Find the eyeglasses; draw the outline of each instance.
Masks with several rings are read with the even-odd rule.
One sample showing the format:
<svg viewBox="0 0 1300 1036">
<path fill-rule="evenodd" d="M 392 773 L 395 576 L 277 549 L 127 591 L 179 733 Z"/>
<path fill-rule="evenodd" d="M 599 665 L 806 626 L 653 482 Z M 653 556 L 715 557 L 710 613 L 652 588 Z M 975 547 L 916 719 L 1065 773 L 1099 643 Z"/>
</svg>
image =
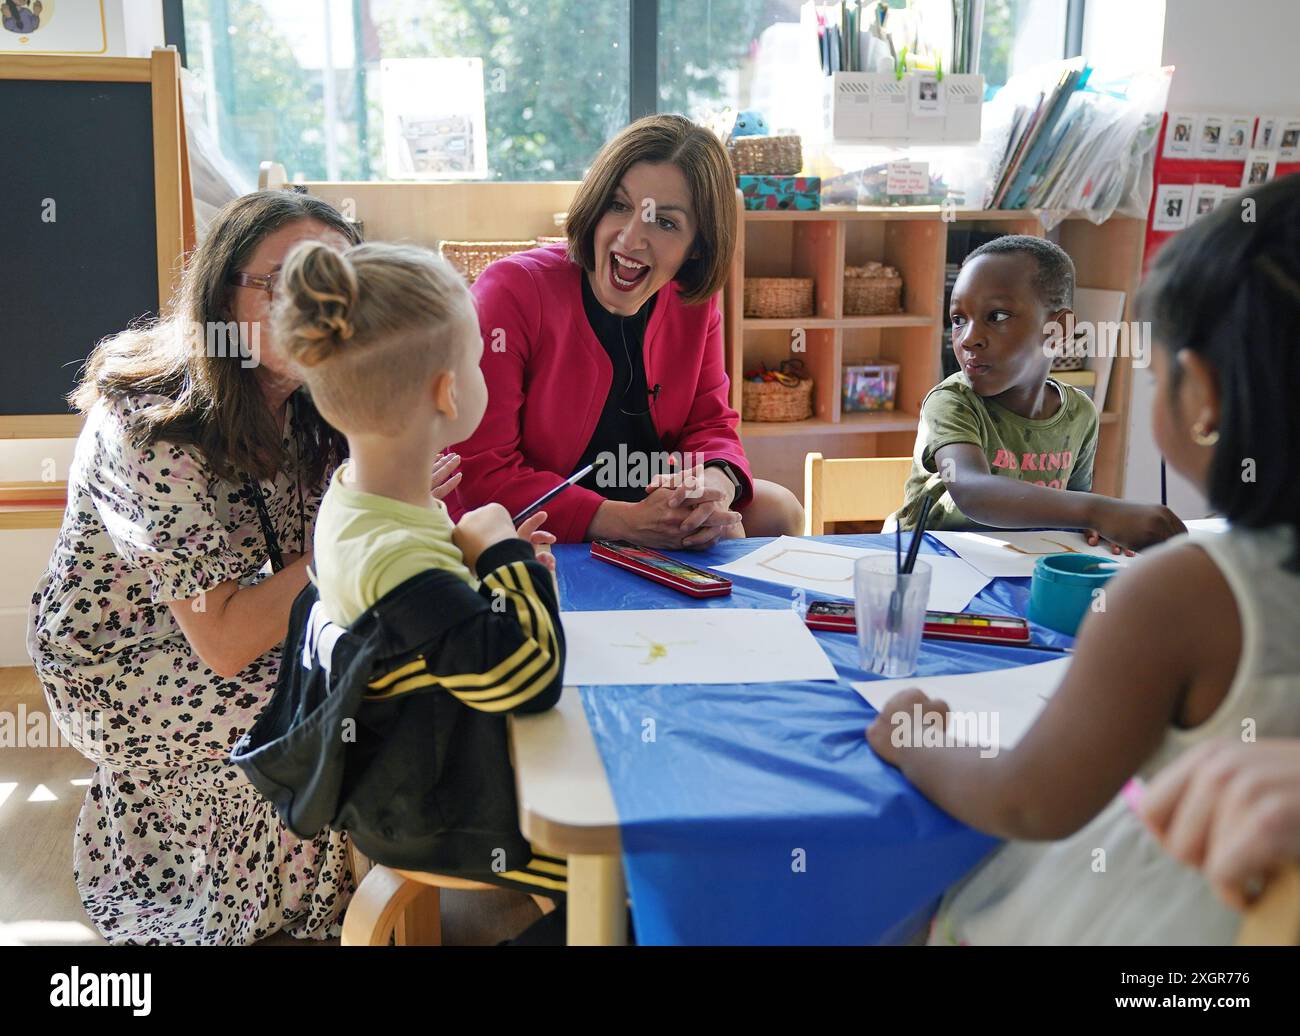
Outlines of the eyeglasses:
<svg viewBox="0 0 1300 1036">
<path fill-rule="evenodd" d="M 276 272 L 265 275 L 254 275 L 240 272 L 230 275 L 229 284 L 259 289 L 265 291 L 268 297 L 268 302 L 272 301 L 275 287 L 280 273 Z"/>
</svg>

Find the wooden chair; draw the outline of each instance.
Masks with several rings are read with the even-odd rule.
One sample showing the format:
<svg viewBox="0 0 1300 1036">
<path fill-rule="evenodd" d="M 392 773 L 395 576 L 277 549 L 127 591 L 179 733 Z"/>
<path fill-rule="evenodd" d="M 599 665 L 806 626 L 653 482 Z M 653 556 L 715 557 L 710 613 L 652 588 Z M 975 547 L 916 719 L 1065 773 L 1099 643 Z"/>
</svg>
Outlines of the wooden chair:
<svg viewBox="0 0 1300 1036">
<path fill-rule="evenodd" d="M 435 946 L 442 945 L 441 890 L 498 890 L 499 886 L 441 874 L 400 870 L 374 864 L 352 846 L 353 871 L 360 880 L 357 890 L 345 913 L 341 945 L 348 946 Z M 554 909 L 554 901 L 535 894 L 532 898 L 545 915 Z"/>
<path fill-rule="evenodd" d="M 1258 900 L 1246 911 L 1237 938 L 1237 945 L 1300 945 L 1300 864 L 1290 866 L 1274 877 Z"/>
<path fill-rule="evenodd" d="M 912 458 L 906 457 L 835 459 L 827 460 L 819 453 L 808 453 L 805 459 L 805 535 L 823 535 L 828 521 L 877 521 L 885 519 L 902 505 L 906 481 L 911 469 Z"/>
<path fill-rule="evenodd" d="M 400 946 L 439 946 L 442 940 L 440 894 L 441 889 L 488 890 L 496 887 L 484 883 L 445 875 L 392 869 L 381 865 L 373 865 L 363 879 L 345 913 L 341 944 L 345 946 L 378 946 L 392 944 Z"/>
</svg>

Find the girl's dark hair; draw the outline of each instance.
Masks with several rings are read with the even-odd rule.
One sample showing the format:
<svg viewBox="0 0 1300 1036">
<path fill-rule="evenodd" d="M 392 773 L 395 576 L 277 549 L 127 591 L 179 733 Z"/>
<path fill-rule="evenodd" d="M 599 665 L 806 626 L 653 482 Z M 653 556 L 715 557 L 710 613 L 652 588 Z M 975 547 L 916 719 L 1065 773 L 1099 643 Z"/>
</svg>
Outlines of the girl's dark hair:
<svg viewBox="0 0 1300 1036">
<path fill-rule="evenodd" d="M 1300 337 L 1296 329 L 1300 321 L 1300 175 L 1288 175 L 1231 199 L 1169 241 L 1158 254 L 1138 296 L 1138 317 L 1151 322 L 1153 338 L 1173 354 L 1185 349 L 1195 352 L 1217 373 L 1221 399 L 1220 435 L 1209 470 L 1207 491 L 1211 505 L 1234 525 L 1259 529 L 1286 523 L 1296 531 L 1296 549 L 1286 567 L 1300 572 Z M 1171 364 L 1171 387 L 1177 389 L 1180 367 Z"/>
<path fill-rule="evenodd" d="M 357 243 L 358 232 L 331 204 L 309 195 L 271 189 L 233 199 L 215 215 L 201 244 L 188 257 L 169 316 L 132 327 L 97 344 L 69 401 L 79 410 L 87 413 L 99 398 L 115 399 L 130 393 L 154 393 L 165 398 L 135 412 L 135 447 L 140 448 L 162 441 L 194 445 L 217 476 L 236 481 L 242 472 L 269 479 L 286 464 L 279 427 L 265 404 L 254 372 L 233 351 L 177 348 L 186 328 L 204 328 L 227 321 L 231 275 L 242 267 L 265 237 L 284 226 L 310 218 L 338 232 L 348 243 Z M 327 470 L 344 456 L 344 437 L 324 421 L 305 392 L 295 397 L 300 430 L 304 434 L 303 475 L 310 486 L 319 484 Z"/>
</svg>

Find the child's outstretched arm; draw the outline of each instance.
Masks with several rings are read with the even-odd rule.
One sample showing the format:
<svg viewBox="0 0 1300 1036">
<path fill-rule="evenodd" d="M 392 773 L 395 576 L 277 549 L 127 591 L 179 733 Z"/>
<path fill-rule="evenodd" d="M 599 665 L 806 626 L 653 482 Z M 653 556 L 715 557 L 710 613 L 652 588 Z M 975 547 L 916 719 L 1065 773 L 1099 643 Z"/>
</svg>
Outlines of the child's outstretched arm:
<svg viewBox="0 0 1300 1036">
<path fill-rule="evenodd" d="M 538 712 L 554 707 L 561 695 L 565 650 L 556 585 L 548 567 L 536 558 L 533 544 L 517 535 L 502 507 L 491 505 L 464 517 L 457 539 L 481 580 L 478 591 L 450 575 L 438 589 L 437 606 L 442 613 L 464 617 L 422 650 L 423 666 L 392 681 L 390 686 L 372 686 L 371 698 L 420 686 L 438 685 L 469 707 L 489 713 Z"/>
<path fill-rule="evenodd" d="M 1240 631 L 1233 595 L 1215 566 L 1197 547 L 1187 545 L 1150 556 L 1110 582 L 1105 589 L 1105 610 L 1086 619 L 1068 675 L 1036 722 L 1014 749 L 983 759 L 979 748 L 895 745 L 895 731 L 906 731 L 914 704 L 931 705 L 917 689 L 903 692 L 890 701 L 868 730 L 868 740 L 879 755 L 900 768 L 924 794 L 958 819 L 998 837 L 1028 840 L 1064 838 L 1094 818 L 1153 753 L 1171 722 L 1194 727 L 1212 714 L 1230 683 L 1240 652 Z"/>
<path fill-rule="evenodd" d="M 1180 520 L 1165 506 L 1126 501 L 1093 493 L 1039 486 L 994 474 L 981 447 L 973 443 L 951 443 L 936 450 L 933 458 L 938 471 L 945 472 L 946 488 L 961 511 L 972 520 L 988 526 L 1000 528 L 1064 528 L 1094 530 L 1101 537 L 1123 548 L 1136 550 L 1158 543 L 1186 529 Z"/>
</svg>

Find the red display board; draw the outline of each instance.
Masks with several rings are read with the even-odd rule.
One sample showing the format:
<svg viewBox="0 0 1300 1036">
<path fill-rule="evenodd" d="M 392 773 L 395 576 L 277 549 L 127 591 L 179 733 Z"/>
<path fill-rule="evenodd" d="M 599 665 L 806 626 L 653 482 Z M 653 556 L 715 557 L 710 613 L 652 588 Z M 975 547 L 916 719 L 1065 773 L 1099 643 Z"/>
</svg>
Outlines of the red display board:
<svg viewBox="0 0 1300 1036">
<path fill-rule="evenodd" d="M 1201 183 L 1215 184 L 1228 187 L 1235 191 L 1241 187 L 1246 160 L 1224 160 L 1165 156 L 1165 135 L 1168 130 L 1168 113 L 1163 120 L 1156 151 L 1151 202 L 1148 210 L 1144 257 L 1144 271 L 1164 242 L 1179 231 L 1153 230 L 1155 207 L 1163 184 L 1195 185 Z M 1300 162 L 1277 162 L 1274 178 L 1300 171 Z M 1258 129 L 1258 117 L 1252 120 L 1251 139 Z"/>
</svg>

